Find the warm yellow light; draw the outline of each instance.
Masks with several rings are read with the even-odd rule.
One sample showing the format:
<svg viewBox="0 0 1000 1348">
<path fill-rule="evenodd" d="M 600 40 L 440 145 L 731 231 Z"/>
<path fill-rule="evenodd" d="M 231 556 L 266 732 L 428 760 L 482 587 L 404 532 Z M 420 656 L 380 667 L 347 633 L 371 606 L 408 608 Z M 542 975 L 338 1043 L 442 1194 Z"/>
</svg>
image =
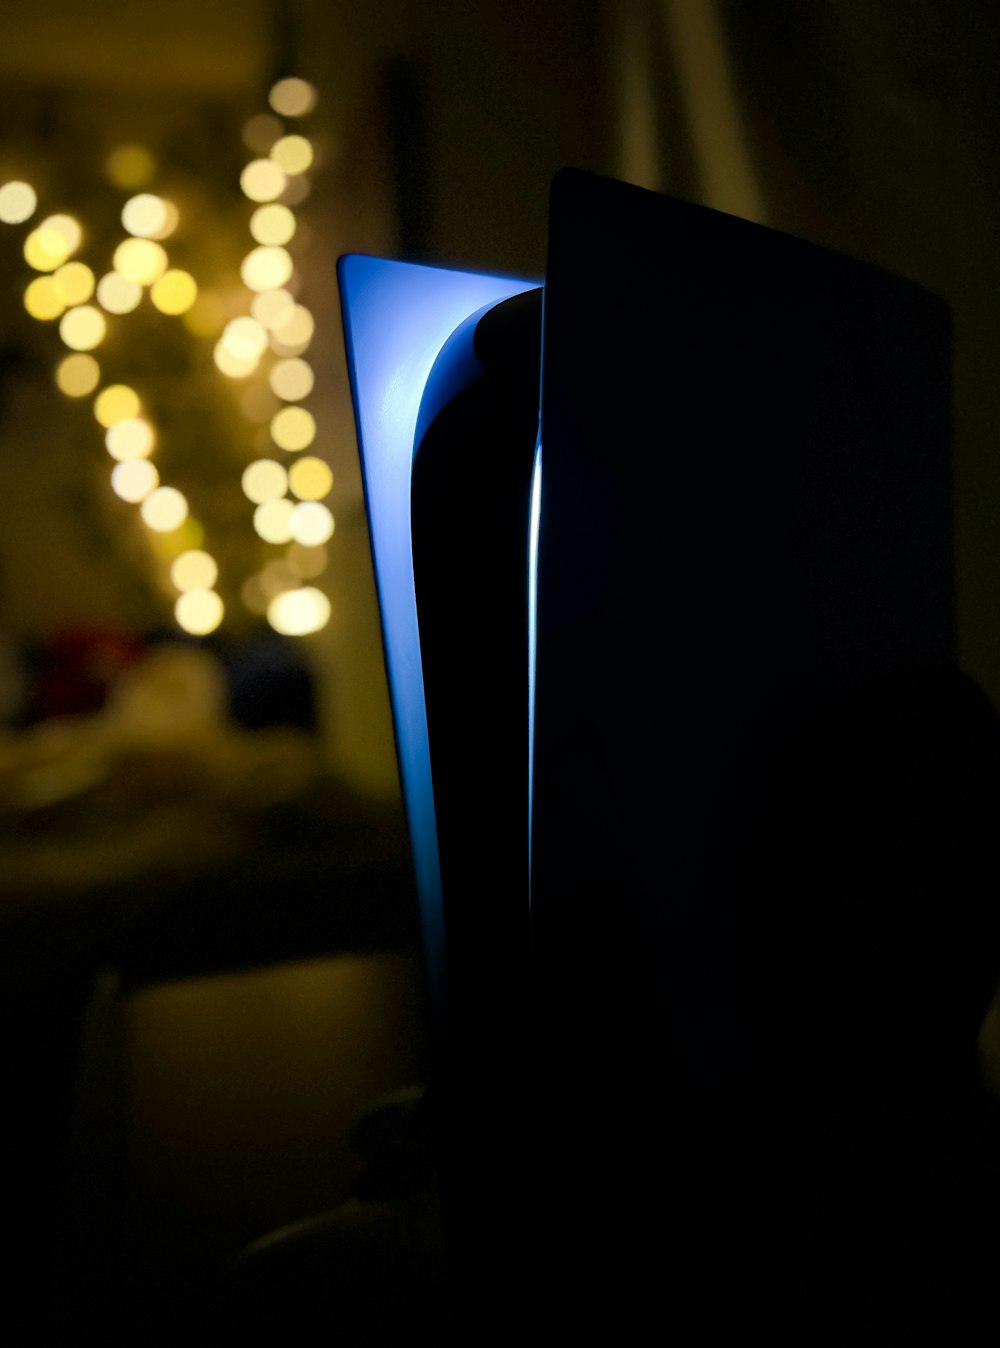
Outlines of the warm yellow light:
<svg viewBox="0 0 1000 1348">
<path fill-rule="evenodd" d="M 60 322 L 60 334 L 65 344 L 76 351 L 88 351 L 100 344 L 106 334 L 106 321 L 99 309 L 89 305 L 82 305 L 70 309 L 64 314 Z"/>
<path fill-rule="evenodd" d="M 26 182 L 16 180 L 5 183 L 0 189 L 0 222 L 11 224 L 24 223 L 34 212 L 37 205 L 37 197 L 33 188 Z"/>
<path fill-rule="evenodd" d="M 315 420 L 307 409 L 299 407 L 286 407 L 277 413 L 271 423 L 271 434 L 274 441 L 280 448 L 290 452 L 300 451 L 312 443 L 316 432 Z"/>
<path fill-rule="evenodd" d="M 197 285 L 194 279 L 187 271 L 172 269 L 165 272 L 153 285 L 151 291 L 151 298 L 154 305 L 160 312 L 170 315 L 182 314 L 192 307 L 197 297 Z"/>
<path fill-rule="evenodd" d="M 178 625 L 185 631 L 193 635 L 207 635 L 218 628 L 224 615 L 224 605 L 218 594 L 209 588 L 196 588 L 189 590 L 180 596 L 175 605 L 175 615 Z"/>
<path fill-rule="evenodd" d="M 323 545 L 313 546 L 306 546 L 294 541 L 288 551 L 286 560 L 289 566 L 296 576 L 305 579 L 318 577 L 326 568 L 328 561 L 327 549 Z"/>
<path fill-rule="evenodd" d="M 182 493 L 176 489 L 168 486 L 161 486 L 152 492 L 143 502 L 141 508 L 142 517 L 149 528 L 157 532 L 171 532 L 184 523 L 188 513 L 188 503 Z"/>
<path fill-rule="evenodd" d="M 282 122 L 272 114 L 262 113 L 252 117 L 244 124 L 242 133 L 244 142 L 251 150 L 266 156 L 273 145 L 282 135 Z"/>
<path fill-rule="evenodd" d="M 288 77 L 280 80 L 272 87 L 269 96 L 269 102 L 274 111 L 283 116 L 292 117 L 306 115 L 314 108 L 317 98 L 316 90 L 308 81 L 298 77 Z"/>
<path fill-rule="evenodd" d="M 205 530 L 200 522 L 189 514 L 178 527 L 168 532 L 152 532 L 148 541 L 154 554 L 168 565 L 183 552 L 194 549 L 200 549 L 204 543 Z"/>
<path fill-rule="evenodd" d="M 291 516 L 295 507 L 291 501 L 282 499 L 273 499 L 258 505 L 254 513 L 254 529 L 264 541 L 272 543 L 285 543 L 291 541 Z"/>
<path fill-rule="evenodd" d="M 298 401 L 308 396 L 314 386 L 314 377 L 312 369 L 306 361 L 298 358 L 279 360 L 272 368 L 269 375 L 269 382 L 274 392 L 285 401 Z"/>
<path fill-rule="evenodd" d="M 252 463 L 244 470 L 241 481 L 244 493 L 250 501 L 258 505 L 284 496 L 288 486 L 288 475 L 282 464 L 270 459 L 261 459 Z"/>
<path fill-rule="evenodd" d="M 294 507 L 291 522 L 291 535 L 294 540 L 306 546 L 315 546 L 325 543 L 332 537 L 335 526 L 334 518 L 328 508 L 317 500 L 306 500 Z"/>
<path fill-rule="evenodd" d="M 96 388 L 100 378 L 100 369 L 96 360 L 88 354 L 77 353 L 65 357 L 57 367 L 56 376 L 57 387 L 69 397 L 81 397 L 89 394 Z"/>
<path fill-rule="evenodd" d="M 133 311 L 138 305 L 142 296 L 142 288 L 137 281 L 132 280 L 116 272 L 111 272 L 102 277 L 97 286 L 97 298 L 102 307 L 110 313 L 121 314 Z"/>
<path fill-rule="evenodd" d="M 257 368 L 259 361 L 259 357 L 253 356 L 246 358 L 235 356 L 225 344 L 224 340 L 220 339 L 216 344 L 213 353 L 213 359 L 220 372 L 231 378 L 243 378 L 253 373 Z"/>
<path fill-rule="evenodd" d="M 296 307 L 294 298 L 286 289 L 277 289 L 257 294 L 251 304 L 251 313 L 266 329 L 271 330 L 276 326 L 289 321 L 293 315 Z"/>
<path fill-rule="evenodd" d="M 33 318 L 44 321 L 53 320 L 61 316 L 66 306 L 63 298 L 52 276 L 40 276 L 31 282 L 25 290 L 24 303 L 26 310 Z"/>
<path fill-rule="evenodd" d="M 246 165 L 241 174 L 240 181 L 243 192 L 251 200 L 257 202 L 271 202 L 282 194 L 287 181 L 284 171 L 270 159 L 257 159 Z"/>
<path fill-rule="evenodd" d="M 66 305 L 81 305 L 90 298 L 95 289 L 95 277 L 90 267 L 78 260 L 64 265 L 54 273 L 53 280 Z"/>
<path fill-rule="evenodd" d="M 241 361 L 253 360 L 255 363 L 267 348 L 267 332 L 255 318 L 244 316 L 232 320 L 226 325 L 220 342 L 232 356 Z"/>
<path fill-rule="evenodd" d="M 134 459 L 118 463 L 112 472 L 111 479 L 112 488 L 121 499 L 134 504 L 140 503 L 159 486 L 159 475 L 154 465 L 145 459 Z"/>
<path fill-rule="evenodd" d="M 333 473 L 325 461 L 313 456 L 307 456 L 293 463 L 288 471 L 289 484 L 293 493 L 302 501 L 320 501 L 329 494 L 333 484 Z"/>
<path fill-rule="evenodd" d="M 140 145 L 128 144 L 116 148 L 108 157 L 105 167 L 108 176 L 115 185 L 123 189 L 133 189 L 146 185 L 154 176 L 156 169 L 156 161 L 150 152 Z"/>
<path fill-rule="evenodd" d="M 314 331 L 314 320 L 309 310 L 302 305 L 296 304 L 288 315 L 272 328 L 271 348 L 279 355 L 299 355 L 309 347 Z"/>
<path fill-rule="evenodd" d="M 51 272 L 64 263 L 70 251 L 65 239 L 59 231 L 44 225 L 40 225 L 30 232 L 26 238 L 23 247 L 23 254 L 29 265 L 36 271 Z"/>
<path fill-rule="evenodd" d="M 245 285 L 250 289 L 259 292 L 282 287 L 291 277 L 293 269 L 292 259 L 289 254 L 283 247 L 273 246 L 259 246 L 251 251 L 244 259 L 241 265 L 241 276 Z"/>
<path fill-rule="evenodd" d="M 123 461 L 147 458 L 152 452 L 155 442 L 153 430 L 149 423 L 140 417 L 120 419 L 106 431 L 105 440 L 107 449 L 113 458 Z"/>
<path fill-rule="evenodd" d="M 182 552 L 173 562 L 170 572 L 171 582 L 178 591 L 203 590 L 212 590 L 218 577 L 218 567 L 214 558 L 208 553 L 198 548 Z"/>
<path fill-rule="evenodd" d="M 126 385 L 117 384 L 108 386 L 95 398 L 94 413 L 99 423 L 107 428 L 125 419 L 138 417 L 141 407 L 139 396 L 135 391 Z"/>
<path fill-rule="evenodd" d="M 284 245 L 294 236 L 296 228 L 296 219 L 292 211 L 287 206 L 274 203 L 261 206 L 253 213 L 250 223 L 250 233 L 259 244 L 268 245 Z"/>
<path fill-rule="evenodd" d="M 305 137 L 296 134 L 282 137 L 272 148 L 270 157 L 287 175 L 295 175 L 305 172 L 313 162 L 314 153 L 312 145 Z"/>
<path fill-rule="evenodd" d="M 167 254 L 160 244 L 150 239 L 133 237 L 125 240 L 117 247 L 113 256 L 113 263 L 115 270 L 124 276 L 144 286 L 150 285 L 160 278 L 167 269 Z"/>
<path fill-rule="evenodd" d="M 304 587 L 300 589 L 288 590 L 272 599 L 267 608 L 267 619 L 275 630 L 284 635 L 295 636 L 304 636 L 318 631 L 326 625 L 330 616 L 330 602 L 322 592 L 314 587 Z"/>
<path fill-rule="evenodd" d="M 154 194 L 143 193 L 130 198 L 125 204 L 121 213 L 122 223 L 128 233 L 134 236 L 155 239 L 161 239 L 169 235 L 176 226 L 178 214 L 174 204 Z"/>
</svg>

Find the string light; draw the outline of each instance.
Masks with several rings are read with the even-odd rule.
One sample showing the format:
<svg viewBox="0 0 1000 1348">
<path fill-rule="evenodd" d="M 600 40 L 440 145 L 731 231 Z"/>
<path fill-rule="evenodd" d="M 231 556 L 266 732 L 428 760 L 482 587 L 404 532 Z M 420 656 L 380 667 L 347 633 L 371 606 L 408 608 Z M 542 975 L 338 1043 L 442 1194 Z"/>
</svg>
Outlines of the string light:
<svg viewBox="0 0 1000 1348">
<path fill-rule="evenodd" d="M 214 558 L 208 553 L 199 549 L 191 549 L 182 553 L 173 561 L 170 572 L 171 583 L 180 591 L 199 590 L 212 590 L 218 577 L 218 567 Z"/>
<path fill-rule="evenodd" d="M 291 539 L 306 546 L 315 546 L 325 543 L 332 537 L 335 525 L 333 516 L 327 507 L 319 501 L 307 500 L 294 506 L 290 521 Z"/>
<path fill-rule="evenodd" d="M 187 312 L 194 304 L 197 298 L 198 290 L 195 280 L 187 271 L 172 269 L 165 272 L 153 285 L 150 292 L 153 305 L 161 312 L 168 315 L 178 315 Z"/>
<path fill-rule="evenodd" d="M 105 438 L 107 450 L 112 457 L 121 461 L 147 458 L 153 451 L 155 439 L 152 427 L 145 419 L 136 417 L 119 420 L 107 430 Z"/>
<path fill-rule="evenodd" d="M 130 237 L 122 242 L 116 249 L 113 258 L 114 269 L 127 278 L 143 286 L 151 285 L 163 275 L 167 268 L 168 262 L 166 253 L 160 244 L 151 239 Z"/>
<path fill-rule="evenodd" d="M 251 235 L 260 245 L 282 245 L 290 241 L 296 230 L 296 220 L 294 214 L 286 205 L 273 203 L 258 207 L 251 217 L 250 226 Z"/>
<path fill-rule="evenodd" d="M 0 222 L 8 224 L 20 224 L 29 219 L 37 207 L 37 196 L 33 187 L 24 181 L 13 180 L 0 186 Z"/>
<path fill-rule="evenodd" d="M 314 587 L 304 587 L 300 589 L 289 590 L 273 598 L 267 607 L 267 618 L 272 627 L 282 635 L 303 636 L 318 632 L 328 623 L 330 615 L 330 603 L 324 593 Z"/>
<path fill-rule="evenodd" d="M 76 398 L 87 396 L 96 388 L 100 380 L 100 368 L 97 361 L 90 354 L 76 353 L 64 358 L 56 369 L 56 383 L 60 390 L 68 396 Z"/>
<path fill-rule="evenodd" d="M 292 538 L 291 525 L 292 513 L 295 507 L 292 502 L 286 499 L 267 500 L 256 507 L 254 514 L 254 529 L 265 542 L 280 544 L 290 542 Z"/>
<path fill-rule="evenodd" d="M 276 445 L 289 452 L 297 452 L 307 447 L 313 441 L 316 431 L 315 421 L 311 413 L 305 408 L 293 406 L 284 408 L 276 414 L 271 423 L 271 435 Z"/>
<path fill-rule="evenodd" d="M 319 501 L 328 495 L 333 486 L 333 473 L 325 461 L 313 456 L 309 456 L 292 463 L 288 473 L 289 486 L 296 497 L 304 501 Z"/>
<path fill-rule="evenodd" d="M 188 503 L 182 493 L 176 489 L 168 486 L 160 486 L 143 501 L 141 508 L 142 517 L 149 528 L 155 531 L 164 533 L 173 531 L 183 524 L 188 514 Z"/>
<path fill-rule="evenodd" d="M 288 487 L 288 473 L 280 463 L 269 459 L 262 459 L 251 463 L 244 471 L 242 477 L 242 489 L 249 500 L 258 505 L 284 496 Z"/>
<path fill-rule="evenodd" d="M 306 361 L 298 358 L 290 358 L 277 361 L 270 371 L 269 382 L 272 389 L 277 396 L 286 401 L 298 401 L 308 396 L 312 390 L 314 383 L 314 375 L 312 369 Z"/>
<path fill-rule="evenodd" d="M 313 110 L 317 100 L 316 90 L 309 82 L 299 77 L 289 77 L 279 80 L 272 88 L 268 97 L 271 107 L 282 116 L 291 117 L 303 116 Z"/>
<path fill-rule="evenodd" d="M 279 246 L 263 245 L 254 249 L 245 257 L 241 266 L 241 276 L 248 289 L 259 292 L 283 287 L 292 276 L 293 268 L 292 259 L 286 250 Z"/>
<path fill-rule="evenodd" d="M 65 264 L 56 270 L 53 279 L 56 288 L 67 305 L 77 305 L 85 303 L 94 294 L 95 282 L 94 272 L 85 264 L 77 261 Z"/>
<path fill-rule="evenodd" d="M 270 158 L 288 175 L 297 175 L 306 171 L 313 162 L 314 153 L 311 143 L 301 135 L 294 134 L 283 137 L 273 146 Z"/>
<path fill-rule="evenodd" d="M 285 172 L 272 159 L 257 159 L 246 165 L 241 174 L 240 182 L 243 194 L 253 201 L 262 203 L 273 201 L 280 197 L 285 188 L 287 180 Z"/>
<path fill-rule="evenodd" d="M 111 476 L 112 490 L 124 501 L 135 504 L 141 503 L 159 486 L 159 475 L 154 465 L 145 459 L 134 459 L 116 464 Z"/>
<path fill-rule="evenodd" d="M 41 276 L 32 281 L 25 290 L 24 303 L 27 312 L 34 318 L 41 321 L 50 321 L 60 317 L 65 309 L 65 302 L 53 278 L 49 276 Z"/>
<path fill-rule="evenodd" d="M 111 272 L 102 277 L 97 286 L 97 298 L 99 303 L 108 313 L 123 314 L 133 311 L 140 302 L 143 291 L 139 283 L 116 272 Z"/>
<path fill-rule="evenodd" d="M 179 626 L 191 635 L 207 635 L 218 628 L 224 616 L 224 605 L 219 595 L 212 589 L 191 589 L 181 595 L 175 605 L 175 616 Z"/>
<path fill-rule="evenodd" d="M 116 422 L 129 418 L 137 417 L 141 409 L 141 404 L 138 394 L 131 387 L 121 384 L 112 384 L 102 390 L 95 400 L 94 413 L 99 423 L 106 428 L 113 426 Z"/>
<path fill-rule="evenodd" d="M 99 345 L 106 333 L 106 321 L 99 309 L 89 305 L 83 305 L 68 309 L 60 321 L 60 335 L 64 343 L 71 348 L 78 351 L 88 351 Z"/>
</svg>

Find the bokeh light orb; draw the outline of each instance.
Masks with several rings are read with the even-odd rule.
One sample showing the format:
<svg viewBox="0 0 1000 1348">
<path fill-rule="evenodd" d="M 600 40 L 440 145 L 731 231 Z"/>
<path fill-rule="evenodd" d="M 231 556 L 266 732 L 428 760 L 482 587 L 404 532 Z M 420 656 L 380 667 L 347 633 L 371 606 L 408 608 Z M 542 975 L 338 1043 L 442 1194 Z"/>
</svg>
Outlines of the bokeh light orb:
<svg viewBox="0 0 1000 1348">
<path fill-rule="evenodd" d="M 272 160 L 263 158 L 252 161 L 243 168 L 240 178 L 240 183 L 244 195 L 253 201 L 263 203 L 273 201 L 283 194 L 287 181 L 286 173 Z"/>
<path fill-rule="evenodd" d="M 115 271 L 143 286 L 151 285 L 163 275 L 167 268 L 168 263 L 167 254 L 160 244 L 151 239 L 130 237 L 118 245 L 113 256 L 113 264 Z"/>
<path fill-rule="evenodd" d="M 294 117 L 307 115 L 315 107 L 317 99 L 316 89 L 312 84 L 300 77 L 286 77 L 276 82 L 269 93 L 269 102 L 274 111 L 284 117 Z"/>
<path fill-rule="evenodd" d="M 95 400 L 94 413 L 99 423 L 107 428 L 124 419 L 138 417 L 141 409 L 141 402 L 135 390 L 125 384 L 114 384 L 108 386 L 100 392 Z"/>
<path fill-rule="evenodd" d="M 167 315 L 179 315 L 188 311 L 195 303 L 198 292 L 197 283 L 189 273 L 180 269 L 168 269 L 153 285 L 150 292 L 153 305 L 161 312 Z"/>
<path fill-rule="evenodd" d="M 299 358 L 288 358 L 276 362 L 269 373 L 269 380 L 271 388 L 278 397 L 289 402 L 298 401 L 308 396 L 314 385 L 314 375 L 311 366 L 305 361 Z"/>
<path fill-rule="evenodd" d="M 175 617 L 178 624 L 182 629 L 192 635 L 207 635 L 219 628 L 224 616 L 224 606 L 222 600 L 215 590 L 196 588 L 188 590 L 179 597 L 175 605 Z"/>
<path fill-rule="evenodd" d="M 21 224 L 31 217 L 37 206 L 37 196 L 33 187 L 26 182 L 18 180 L 5 182 L 0 188 L 0 222 L 11 224 Z"/>
<path fill-rule="evenodd" d="M 241 484 L 245 495 L 253 503 L 259 505 L 268 501 L 284 497 L 288 486 L 288 475 L 283 465 L 272 459 L 259 459 L 248 465 L 242 475 Z"/>
<path fill-rule="evenodd" d="M 93 295 L 95 287 L 95 276 L 90 267 L 80 261 L 71 261 L 58 268 L 53 275 L 53 282 L 67 305 L 77 305 L 85 303 Z"/>
<path fill-rule="evenodd" d="M 178 219 L 178 213 L 175 204 L 152 193 L 141 193 L 129 199 L 122 208 L 121 217 L 122 223 L 127 232 L 133 236 L 154 239 L 161 239 L 168 236 L 176 226 Z"/>
<path fill-rule="evenodd" d="M 304 636 L 321 630 L 330 619 L 330 604 L 326 594 L 314 587 L 304 587 L 299 589 L 289 590 L 275 597 L 268 605 L 267 618 L 272 627 L 281 634 L 291 636 Z"/>
<path fill-rule="evenodd" d="M 124 144 L 114 149 L 109 155 L 105 164 L 105 171 L 110 181 L 116 186 L 124 190 L 134 189 L 147 185 L 155 175 L 157 165 L 154 157 L 149 150 L 139 144 Z"/>
<path fill-rule="evenodd" d="M 71 397 L 81 397 L 89 395 L 97 386 L 100 380 L 100 367 L 94 357 L 85 353 L 75 353 L 64 358 L 59 364 L 56 371 L 56 382 L 61 392 Z"/>
<path fill-rule="evenodd" d="M 293 266 L 290 254 L 281 246 L 262 245 L 252 250 L 244 259 L 241 265 L 241 278 L 248 289 L 259 292 L 280 288 L 284 286 L 292 276 Z"/>
<path fill-rule="evenodd" d="M 67 310 L 60 321 L 60 335 L 64 343 L 72 349 L 79 351 L 89 351 L 99 345 L 106 333 L 106 320 L 100 310 L 91 305 L 81 305 Z"/>
<path fill-rule="evenodd" d="M 115 314 L 125 314 L 133 311 L 141 301 L 143 290 L 138 282 L 113 271 L 103 276 L 97 285 L 97 301 L 107 312 Z"/>
<path fill-rule="evenodd" d="M 197 589 L 212 590 L 218 578 L 218 566 L 213 556 L 202 549 L 189 549 L 178 556 L 171 565 L 170 574 L 171 581 L 175 588 L 182 592 Z"/>
<path fill-rule="evenodd" d="M 325 505 L 318 501 L 309 500 L 302 502 L 294 507 L 291 519 L 291 536 L 297 542 L 307 546 L 316 546 L 327 542 L 333 535 L 335 524 L 333 515 Z"/>
<path fill-rule="evenodd" d="M 143 501 L 141 508 L 142 517 L 149 528 L 157 532 L 170 532 L 180 527 L 188 516 L 188 502 L 180 491 L 168 486 L 160 486 Z"/>
<path fill-rule="evenodd" d="M 293 134 L 281 138 L 272 147 L 270 158 L 289 176 L 301 174 L 311 166 L 314 156 L 312 144 L 304 136 Z"/>
<path fill-rule="evenodd" d="M 297 452 L 307 447 L 314 440 L 316 432 L 315 420 L 310 412 L 304 408 L 293 406 L 283 408 L 276 414 L 271 423 L 271 435 L 276 445 L 289 452 Z"/>
<path fill-rule="evenodd" d="M 60 317 L 66 308 L 66 304 L 52 276 L 45 275 L 35 278 L 27 287 L 24 294 L 24 307 L 33 318 L 42 321 L 50 321 Z"/>
<path fill-rule="evenodd" d="M 333 481 L 333 472 L 325 461 L 314 456 L 308 456 L 294 462 L 289 469 L 288 477 L 291 490 L 301 501 L 319 501 L 326 497 L 332 489 Z"/>
<path fill-rule="evenodd" d="M 153 451 L 155 444 L 155 436 L 151 425 L 144 418 L 134 417 L 119 420 L 106 430 L 105 441 L 108 452 L 115 459 L 123 461 L 147 458 Z"/>
<path fill-rule="evenodd" d="M 159 475 L 154 465 L 145 459 L 134 459 L 117 463 L 111 474 L 112 489 L 122 500 L 134 504 L 142 503 L 159 485 Z"/>
<path fill-rule="evenodd" d="M 250 234 L 261 245 L 283 245 L 291 240 L 296 230 L 296 219 L 293 213 L 287 206 L 277 203 L 260 206 L 253 214 L 250 223 Z"/>
<path fill-rule="evenodd" d="M 260 538 L 266 542 L 279 544 L 290 542 L 292 538 L 291 527 L 292 513 L 295 507 L 292 502 L 286 499 L 273 499 L 258 505 L 254 513 L 254 528 Z"/>
</svg>

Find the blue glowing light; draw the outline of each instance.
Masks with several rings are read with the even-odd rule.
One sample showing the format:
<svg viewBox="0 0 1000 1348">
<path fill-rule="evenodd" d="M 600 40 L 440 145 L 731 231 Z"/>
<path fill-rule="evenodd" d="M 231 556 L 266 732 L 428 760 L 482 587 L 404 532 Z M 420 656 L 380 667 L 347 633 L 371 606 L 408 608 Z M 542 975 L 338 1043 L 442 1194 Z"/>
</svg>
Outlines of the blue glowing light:
<svg viewBox="0 0 1000 1348">
<path fill-rule="evenodd" d="M 530 880 L 533 827 L 533 797 L 535 718 L 535 689 L 537 634 L 538 554 L 542 491 L 542 447 L 540 434 L 536 444 L 530 488 L 528 568 L 528 656 L 529 660 L 528 679 L 528 823 L 529 909 L 531 900 L 531 884 Z"/>
<path fill-rule="evenodd" d="M 432 996 L 443 1002 L 446 987 L 440 873 L 414 585 L 411 531 L 411 481 L 418 413 L 425 385 L 438 354 L 456 328 L 480 309 L 536 287 L 539 283 L 351 255 L 339 259 L 338 272 L 348 363 L 356 419 L 402 791 L 409 826 Z"/>
</svg>

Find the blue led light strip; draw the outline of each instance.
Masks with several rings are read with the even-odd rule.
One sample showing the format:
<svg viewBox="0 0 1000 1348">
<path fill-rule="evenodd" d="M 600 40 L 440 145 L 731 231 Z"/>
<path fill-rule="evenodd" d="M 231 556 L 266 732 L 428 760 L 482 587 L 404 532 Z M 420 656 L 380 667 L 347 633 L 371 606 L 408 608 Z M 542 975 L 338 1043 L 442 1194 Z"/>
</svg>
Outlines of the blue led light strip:
<svg viewBox="0 0 1000 1348">
<path fill-rule="evenodd" d="M 413 574 L 410 501 L 415 431 L 422 394 L 433 363 L 452 332 L 476 310 L 537 287 L 538 283 L 350 255 L 339 260 L 338 271 L 349 370 L 356 420 L 403 797 L 410 831 L 431 992 L 441 1011 L 447 1002 L 441 886 Z"/>
</svg>

